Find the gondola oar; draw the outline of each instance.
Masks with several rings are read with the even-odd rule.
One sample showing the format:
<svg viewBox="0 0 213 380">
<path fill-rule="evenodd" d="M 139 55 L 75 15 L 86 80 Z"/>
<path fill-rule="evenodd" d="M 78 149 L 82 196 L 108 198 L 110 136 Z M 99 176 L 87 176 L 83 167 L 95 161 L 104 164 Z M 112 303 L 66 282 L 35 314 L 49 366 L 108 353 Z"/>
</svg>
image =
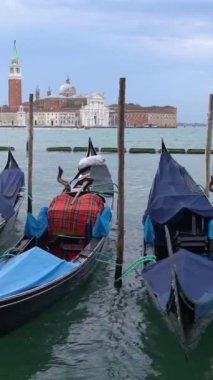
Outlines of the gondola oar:
<svg viewBox="0 0 213 380">
<path fill-rule="evenodd" d="M 71 204 L 72 205 L 74 204 L 76 200 L 79 196 L 85 189 L 88 186 L 93 182 L 93 179 L 88 177 L 83 177 L 85 178 L 81 178 L 83 179 L 79 181 L 79 182 L 81 181 L 82 183 L 81 187 L 79 189 L 75 195 L 75 196 L 72 201 Z"/>
<path fill-rule="evenodd" d="M 180 298 L 178 290 L 178 283 L 176 269 L 176 265 L 173 252 L 172 246 L 171 239 L 168 227 L 165 224 L 164 229 L 165 227 L 165 232 L 167 245 L 171 268 L 172 284 L 173 292 L 174 290 L 175 303 L 177 314 L 177 319 L 180 330 L 182 343 L 185 343 L 186 341 L 185 335 L 182 318 L 180 304 Z"/>
</svg>

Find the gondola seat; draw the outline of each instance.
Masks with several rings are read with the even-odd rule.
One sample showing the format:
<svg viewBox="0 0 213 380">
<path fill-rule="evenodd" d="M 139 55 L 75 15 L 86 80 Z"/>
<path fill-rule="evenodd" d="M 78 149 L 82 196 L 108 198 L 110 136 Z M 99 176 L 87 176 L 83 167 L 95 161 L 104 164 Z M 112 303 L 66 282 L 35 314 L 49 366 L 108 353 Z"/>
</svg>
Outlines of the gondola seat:
<svg viewBox="0 0 213 380">
<path fill-rule="evenodd" d="M 88 193 L 79 195 L 75 202 L 73 198 L 66 194 L 61 194 L 53 199 L 48 209 L 47 215 L 48 217 L 48 233 L 55 235 L 65 235 L 73 237 L 81 236 L 85 236 L 85 226 L 89 219 L 94 227 L 98 214 L 101 213 L 104 208 L 104 199 L 100 196 L 93 193 Z"/>
<path fill-rule="evenodd" d="M 197 234 L 187 232 L 177 231 L 174 237 L 174 247 L 175 251 L 181 248 L 183 248 L 191 251 L 198 254 L 203 253 L 207 253 L 208 251 L 209 240 L 207 235 L 203 234 L 195 233 Z"/>
<path fill-rule="evenodd" d="M 60 240 L 60 249 L 64 258 L 68 257 L 73 253 L 77 253 L 79 252 L 88 244 L 92 237 L 92 223 L 89 219 L 85 225 L 85 232 L 84 236 L 79 236 L 61 235 L 57 235 Z"/>
</svg>

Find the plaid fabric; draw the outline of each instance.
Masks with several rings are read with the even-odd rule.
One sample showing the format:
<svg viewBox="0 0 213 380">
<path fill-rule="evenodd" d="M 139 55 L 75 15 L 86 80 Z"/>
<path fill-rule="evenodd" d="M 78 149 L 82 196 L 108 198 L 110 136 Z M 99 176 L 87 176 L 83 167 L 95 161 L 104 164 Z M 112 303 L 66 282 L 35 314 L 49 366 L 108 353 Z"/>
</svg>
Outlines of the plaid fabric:
<svg viewBox="0 0 213 380">
<path fill-rule="evenodd" d="M 85 232 L 86 222 L 91 221 L 92 226 L 94 225 L 97 217 L 97 214 L 103 210 L 104 206 L 104 202 L 103 198 L 95 194 L 89 193 L 88 194 L 80 195 L 75 201 L 72 206 L 71 204 L 73 197 L 67 194 L 62 194 L 54 198 L 50 204 L 48 210 L 48 230 L 50 234 L 64 234 L 74 236 L 84 236 Z"/>
</svg>

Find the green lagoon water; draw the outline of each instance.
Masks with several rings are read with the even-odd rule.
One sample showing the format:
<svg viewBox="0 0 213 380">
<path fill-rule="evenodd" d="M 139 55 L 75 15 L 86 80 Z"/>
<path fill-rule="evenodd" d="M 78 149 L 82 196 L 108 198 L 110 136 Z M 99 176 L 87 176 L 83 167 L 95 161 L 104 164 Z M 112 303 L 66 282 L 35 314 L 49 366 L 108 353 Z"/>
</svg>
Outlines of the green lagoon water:
<svg viewBox="0 0 213 380">
<path fill-rule="evenodd" d="M 213 379 L 213 351 L 212 346 L 213 326 L 210 326 L 197 349 L 187 361 L 176 339 L 167 329 L 159 314 L 154 309 L 144 289 L 138 272 L 133 272 L 124 279 L 122 288 L 118 292 L 113 285 L 115 266 L 100 263 L 95 272 L 75 292 L 64 298 L 32 321 L 0 339 L 0 380 L 75 380 L 80 379 L 93 380 L 128 380 L 208 380 Z M 41 207 L 47 205 L 52 197 L 62 190 L 56 180 L 58 164 L 63 167 L 65 178 L 71 178 L 83 153 L 46 152 L 46 146 L 87 146 L 88 136 L 92 138 L 94 145 L 100 147 L 117 145 L 116 129 L 71 130 L 67 129 L 35 129 L 34 135 L 33 208 L 35 215 Z M 159 154 L 125 154 L 125 244 L 124 269 L 140 256 L 142 251 L 142 215 L 145 208 L 151 183 L 159 160 Z M 125 144 L 127 149 L 131 147 L 149 147 L 160 148 L 162 136 L 168 147 L 185 148 L 205 148 L 206 128 L 179 128 L 175 130 L 167 129 L 127 129 L 125 133 Z M 26 130 L 21 128 L 0 128 L 1 145 L 15 146 L 14 155 L 22 168 L 27 172 L 27 165 L 25 149 L 26 143 Z M 205 155 L 174 155 L 178 161 L 185 166 L 198 183 L 204 185 L 205 165 Z M 9 238 L 8 245 L 12 244 L 21 236 L 26 216 L 26 200 L 25 200 L 13 233 Z M 117 154 L 104 154 L 115 182 L 117 182 Z M 116 250 L 116 223 L 112 227 L 107 251 L 115 256 Z M 7 152 L 0 152 L 0 164 L 3 169 Z"/>
</svg>

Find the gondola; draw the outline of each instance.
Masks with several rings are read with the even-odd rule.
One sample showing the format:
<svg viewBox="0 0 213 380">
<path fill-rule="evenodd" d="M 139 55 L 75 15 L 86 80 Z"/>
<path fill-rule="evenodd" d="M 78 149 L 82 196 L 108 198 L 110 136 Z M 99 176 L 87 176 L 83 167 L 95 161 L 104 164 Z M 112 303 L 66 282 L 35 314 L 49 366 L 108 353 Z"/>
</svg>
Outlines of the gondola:
<svg viewBox="0 0 213 380">
<path fill-rule="evenodd" d="M 147 260 L 142 272 L 142 279 L 154 304 L 163 316 L 169 328 L 177 337 L 185 353 L 190 353 L 198 344 L 203 333 L 212 320 L 213 314 L 213 208 L 204 191 L 192 178 L 183 166 L 182 166 L 169 154 L 163 141 L 159 165 L 150 192 L 147 206 L 143 217 L 144 235 L 144 254 Z M 154 258 L 156 262 L 152 263 Z"/>
<path fill-rule="evenodd" d="M 24 190 L 25 180 L 23 171 L 19 167 L 10 149 L 9 148 L 8 155 L 6 164 L 0 175 L 0 246 L 4 245 L 8 239 L 8 236 L 11 231 L 13 227 L 22 203 L 24 196 Z"/>
<path fill-rule="evenodd" d="M 37 218 L 29 213 L 25 228 L 25 234 L 15 247 L 7 252 L 0 262 L 0 334 L 5 334 L 32 318 L 76 287 L 80 283 L 93 271 L 98 261 L 98 257 L 104 248 L 109 231 L 114 199 L 114 187 L 109 170 L 102 155 L 97 154 L 89 138 L 87 157 L 80 160 L 77 173 L 71 182 L 67 181 L 62 178 L 63 169 L 59 168 L 58 181 L 64 186 L 64 190 L 51 200 L 49 206 L 41 209 Z"/>
</svg>

